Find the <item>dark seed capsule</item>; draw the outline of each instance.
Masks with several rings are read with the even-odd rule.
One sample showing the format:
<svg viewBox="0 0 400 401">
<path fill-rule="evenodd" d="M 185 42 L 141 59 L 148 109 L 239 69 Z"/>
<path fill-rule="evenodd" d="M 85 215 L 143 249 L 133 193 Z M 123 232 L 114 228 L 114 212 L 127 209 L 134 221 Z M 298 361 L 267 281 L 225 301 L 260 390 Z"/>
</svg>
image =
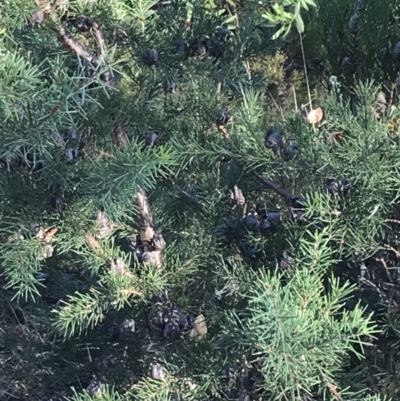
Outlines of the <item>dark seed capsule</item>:
<svg viewBox="0 0 400 401">
<path fill-rule="evenodd" d="M 361 12 L 362 11 L 364 11 L 366 7 L 365 0 L 358 0 L 357 3 L 357 10 Z"/>
<path fill-rule="evenodd" d="M 285 161 L 289 161 L 293 159 L 297 153 L 298 151 L 298 146 L 295 144 L 285 144 L 281 152 L 282 159 Z"/>
<path fill-rule="evenodd" d="M 67 128 L 60 131 L 60 135 L 62 139 L 64 142 L 65 143 L 76 140 L 77 136 L 77 134 L 75 130 L 71 128 Z"/>
<path fill-rule="evenodd" d="M 346 195 L 350 186 L 350 184 L 349 180 L 345 179 L 328 179 L 325 184 L 325 187 L 326 191 L 333 195 L 333 194 L 337 194 L 342 196 Z"/>
<path fill-rule="evenodd" d="M 271 221 L 267 218 L 265 218 L 261 220 L 259 226 L 261 232 L 265 232 L 269 230 L 272 226 Z"/>
<path fill-rule="evenodd" d="M 163 333 L 164 337 L 171 341 L 175 341 L 176 340 L 180 337 L 181 333 L 178 322 L 172 321 L 168 323 L 165 326 Z"/>
<path fill-rule="evenodd" d="M 163 316 L 164 314 L 161 308 L 157 307 L 153 308 L 149 314 L 149 316 L 148 320 L 150 328 L 154 330 L 162 330 L 164 327 L 164 323 Z"/>
<path fill-rule="evenodd" d="M 90 396 L 99 396 L 103 393 L 104 387 L 104 385 L 100 382 L 97 380 L 93 380 L 89 385 L 87 388 L 87 392 L 88 392 Z"/>
<path fill-rule="evenodd" d="M 358 32 L 360 19 L 359 13 L 358 15 L 357 13 L 353 15 L 352 16 L 349 21 L 349 28 L 351 32 L 351 33 L 355 34 Z"/>
<path fill-rule="evenodd" d="M 226 24 L 217 31 L 216 36 L 220 42 L 228 42 L 230 38 L 231 33 Z"/>
<path fill-rule="evenodd" d="M 148 65 L 150 66 L 155 65 L 158 61 L 159 57 L 158 52 L 156 49 L 152 48 L 147 48 L 143 53 L 143 62 Z"/>
<path fill-rule="evenodd" d="M 67 148 L 69 149 L 65 149 L 62 155 L 62 160 L 64 160 L 69 163 L 72 163 L 77 160 L 78 156 L 78 150 L 74 148 Z"/>
<path fill-rule="evenodd" d="M 256 206 L 256 212 L 259 216 L 264 217 L 266 216 L 266 208 L 265 204 L 257 203 Z"/>
<path fill-rule="evenodd" d="M 276 211 L 268 211 L 267 214 L 267 218 L 274 227 L 278 226 L 281 220 L 281 216 L 280 212 Z"/>
<path fill-rule="evenodd" d="M 151 300 L 152 303 L 156 304 L 156 303 L 164 305 L 168 302 L 169 299 L 167 290 L 161 291 L 163 290 L 158 290 L 153 296 Z"/>
<path fill-rule="evenodd" d="M 152 130 L 148 130 L 145 134 L 144 137 L 143 142 L 146 147 L 153 147 L 158 145 L 159 143 L 159 137 L 156 132 Z"/>
<path fill-rule="evenodd" d="M 166 80 L 163 84 L 163 88 L 165 92 L 165 93 L 169 93 L 173 94 L 176 91 L 177 85 L 176 83 L 170 80 Z"/>
<path fill-rule="evenodd" d="M 282 135 L 274 128 L 272 126 L 267 132 L 265 136 L 265 139 L 264 144 L 267 148 L 272 150 L 275 154 L 276 153 L 282 149 L 283 145 Z"/>
<path fill-rule="evenodd" d="M 236 370 L 228 366 L 225 366 L 221 371 L 221 376 L 225 379 L 233 380 L 235 379 L 237 374 Z"/>
<path fill-rule="evenodd" d="M 180 319 L 181 321 L 182 316 L 181 312 L 179 308 L 175 306 L 172 307 L 167 309 L 164 314 L 163 318 L 164 324 L 166 324 L 170 322 L 175 322 L 179 323 Z"/>
<path fill-rule="evenodd" d="M 230 115 L 227 106 L 225 106 L 221 108 L 218 113 L 218 116 L 215 123 L 216 123 L 217 126 L 223 126 L 227 124 L 230 118 Z"/>
<path fill-rule="evenodd" d="M 248 243 L 248 242 L 243 241 L 239 244 L 239 248 L 242 253 L 243 257 L 251 259 L 255 259 L 258 253 L 258 250 L 256 246 Z"/>
<path fill-rule="evenodd" d="M 134 320 L 135 319 L 126 319 L 122 324 L 122 328 L 124 332 L 129 333 L 134 333 L 136 330 L 136 324 Z"/>
<path fill-rule="evenodd" d="M 74 27 L 80 32 L 85 33 L 83 32 L 87 32 L 93 27 L 93 23 L 92 21 L 89 17 L 83 15 L 75 18 L 72 18 L 69 20 Z"/>
<path fill-rule="evenodd" d="M 250 213 L 245 217 L 243 222 L 246 228 L 250 231 L 256 231 L 258 227 L 259 223 L 258 219 L 256 215 L 252 213 Z"/>
<path fill-rule="evenodd" d="M 184 333 L 185 333 L 193 329 L 194 325 L 194 320 L 192 316 L 191 315 L 187 315 L 182 317 L 179 324 L 180 330 Z"/>
<path fill-rule="evenodd" d="M 196 56 L 202 58 L 200 57 L 204 57 L 207 54 L 209 46 L 206 40 L 199 40 L 197 44 L 197 47 L 195 53 Z"/>
</svg>

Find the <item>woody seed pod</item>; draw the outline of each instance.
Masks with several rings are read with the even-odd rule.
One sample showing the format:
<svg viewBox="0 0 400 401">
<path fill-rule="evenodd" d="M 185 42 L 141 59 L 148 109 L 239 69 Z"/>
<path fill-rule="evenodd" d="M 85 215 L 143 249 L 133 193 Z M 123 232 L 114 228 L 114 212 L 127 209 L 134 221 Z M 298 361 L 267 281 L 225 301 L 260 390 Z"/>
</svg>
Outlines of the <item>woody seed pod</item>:
<svg viewBox="0 0 400 401">
<path fill-rule="evenodd" d="M 175 341 L 179 338 L 181 333 L 180 330 L 179 325 L 177 322 L 173 321 L 166 324 L 164 329 L 163 334 L 165 338 L 171 341 Z"/>
<path fill-rule="evenodd" d="M 90 30 L 93 26 L 93 22 L 92 21 L 89 17 L 83 15 L 75 18 L 72 18 L 69 20 L 71 23 L 79 32 L 84 33 L 90 31 Z"/>
<path fill-rule="evenodd" d="M 282 135 L 273 127 L 271 127 L 267 132 L 265 136 L 264 145 L 269 149 L 270 149 L 275 153 L 276 153 L 281 150 L 283 146 L 283 142 Z"/>
<path fill-rule="evenodd" d="M 157 50 L 153 48 L 147 48 L 143 53 L 143 62 L 149 66 L 155 65 L 158 61 L 159 57 Z"/>
<path fill-rule="evenodd" d="M 216 123 L 217 126 L 223 126 L 227 124 L 230 118 L 230 115 L 227 106 L 223 106 L 219 111 L 219 113 L 215 123 Z"/>
<path fill-rule="evenodd" d="M 170 80 L 166 80 L 163 84 L 163 88 L 165 92 L 165 93 L 169 93 L 173 94 L 176 91 L 177 85 L 176 83 Z"/>
</svg>

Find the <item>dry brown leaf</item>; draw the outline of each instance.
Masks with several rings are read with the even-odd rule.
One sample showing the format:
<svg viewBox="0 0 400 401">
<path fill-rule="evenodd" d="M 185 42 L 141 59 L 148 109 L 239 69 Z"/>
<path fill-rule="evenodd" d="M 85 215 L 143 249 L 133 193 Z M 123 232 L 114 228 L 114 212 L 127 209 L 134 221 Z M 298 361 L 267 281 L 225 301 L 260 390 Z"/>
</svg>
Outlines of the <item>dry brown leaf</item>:
<svg viewBox="0 0 400 401">
<path fill-rule="evenodd" d="M 100 249 L 100 247 L 99 243 L 94 237 L 89 234 L 87 234 L 86 237 L 86 239 L 90 247 L 95 250 Z"/>
<path fill-rule="evenodd" d="M 58 231 L 58 229 L 57 227 L 53 227 L 51 228 L 46 230 L 45 237 L 44 235 L 44 240 L 46 243 L 50 243 L 55 235 Z"/>
<path fill-rule="evenodd" d="M 193 328 L 190 333 L 190 337 L 196 337 L 200 339 L 201 339 L 207 334 L 208 330 L 206 321 L 204 315 L 200 314 L 196 318 L 194 322 Z"/>
<path fill-rule="evenodd" d="M 120 291 L 122 295 L 135 295 L 140 297 L 144 297 L 144 294 L 140 291 L 135 289 L 129 288 L 127 289 L 123 289 Z"/>
<path fill-rule="evenodd" d="M 115 158 L 113 159 L 117 158 L 112 154 L 101 150 L 100 153 L 101 156 L 109 158 Z"/>
<path fill-rule="evenodd" d="M 229 140 L 230 138 L 229 132 L 228 131 L 225 126 L 221 126 L 223 125 L 219 126 L 218 125 L 218 130 L 222 133 L 225 139 Z"/>
<path fill-rule="evenodd" d="M 323 118 L 323 112 L 322 108 L 319 107 L 319 108 L 312 110 L 308 113 L 306 119 L 309 124 L 316 124 L 320 122 Z"/>
</svg>

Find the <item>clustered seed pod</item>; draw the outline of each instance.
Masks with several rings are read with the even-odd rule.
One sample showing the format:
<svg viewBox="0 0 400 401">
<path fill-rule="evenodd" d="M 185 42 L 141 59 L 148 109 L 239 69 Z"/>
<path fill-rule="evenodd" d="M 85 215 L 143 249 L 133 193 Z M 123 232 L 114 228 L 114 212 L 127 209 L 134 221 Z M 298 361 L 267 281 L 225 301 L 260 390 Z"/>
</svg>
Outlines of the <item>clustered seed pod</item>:
<svg viewBox="0 0 400 401">
<path fill-rule="evenodd" d="M 142 60 L 143 58 L 143 62 L 149 66 L 151 66 L 155 65 L 158 61 L 159 57 L 158 52 L 156 49 L 152 48 L 146 48 L 143 53 Z"/>
<path fill-rule="evenodd" d="M 272 150 L 276 155 L 279 154 L 284 161 L 289 161 L 294 158 L 298 151 L 298 145 L 294 143 L 290 142 L 285 143 L 283 139 L 282 135 L 275 127 L 271 127 L 267 132 L 265 136 L 264 144 L 267 148 Z"/>
<path fill-rule="evenodd" d="M 117 365 L 119 361 L 118 358 L 111 354 L 106 356 L 105 356 L 103 360 L 103 365 L 108 368 L 113 368 Z"/>
<path fill-rule="evenodd" d="M 247 235 L 249 233 L 266 235 L 277 227 L 281 220 L 281 216 L 279 212 L 275 211 L 267 211 L 265 206 L 257 203 L 256 210 L 250 210 L 250 212 L 239 220 L 237 219 L 227 220 L 216 229 L 216 240 L 220 243 L 224 243 L 228 245 L 235 244 L 237 245 L 243 257 L 251 260 L 256 261 L 260 251 L 257 246 L 248 242 Z"/>
<path fill-rule="evenodd" d="M 174 341 L 181 337 L 181 335 L 187 333 L 193 328 L 194 320 L 191 315 L 183 315 L 180 309 L 176 306 L 166 307 L 161 303 L 157 302 L 153 306 L 149 314 L 148 319 L 149 325 L 151 329 L 160 333 L 167 339 L 171 341 Z M 161 294 L 159 294 L 155 298 L 156 301 Z"/>
<path fill-rule="evenodd" d="M 326 191 L 333 195 L 333 194 L 337 194 L 341 196 L 345 196 L 348 192 L 350 185 L 350 181 L 347 179 L 327 179 L 325 186 Z"/>
<path fill-rule="evenodd" d="M 256 210 L 252 210 L 245 216 L 239 220 L 234 219 L 226 221 L 217 228 L 216 233 L 216 238 L 218 242 L 223 242 L 228 244 L 240 241 L 245 236 L 246 232 L 249 232 L 266 234 L 270 230 L 276 228 L 279 224 L 281 220 L 281 214 L 277 211 L 266 211 L 266 207 L 258 203 Z"/>
</svg>

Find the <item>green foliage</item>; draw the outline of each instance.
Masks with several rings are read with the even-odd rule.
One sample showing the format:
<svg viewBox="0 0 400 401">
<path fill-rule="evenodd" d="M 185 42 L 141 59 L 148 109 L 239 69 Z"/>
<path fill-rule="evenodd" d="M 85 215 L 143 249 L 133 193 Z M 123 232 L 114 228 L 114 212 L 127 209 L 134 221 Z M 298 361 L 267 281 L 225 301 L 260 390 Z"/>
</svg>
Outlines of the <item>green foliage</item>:
<svg viewBox="0 0 400 401">
<path fill-rule="evenodd" d="M 369 2 L 360 14 L 363 26 L 356 33 L 346 23 L 358 5 L 351 3 L 303 0 L 276 2 L 115 0 L 58 2 L 40 23 L 31 19 L 41 2 L 3 2 L 0 35 L 0 119 L 0 281 L 0 336 L 1 396 L 23 399 L 116 400 L 341 400 L 346 399 L 372 401 L 398 398 L 399 306 L 399 156 L 399 117 L 395 87 L 383 103 L 380 84 L 394 83 L 398 67 L 393 59 L 380 67 L 375 58 L 380 47 L 393 47 L 398 33 L 393 1 Z M 153 295 L 159 290 L 169 292 L 164 309 L 174 306 L 196 318 L 195 329 L 172 341 L 148 322 L 154 307 Z M 162 268 L 148 262 L 139 251 L 144 229 L 162 232 L 167 247 L 162 250 Z M 308 102 L 303 55 L 298 33 L 304 32 L 305 65 L 310 64 L 313 104 L 323 106 L 324 120 L 311 125 L 301 113 Z M 281 130 L 283 144 L 292 146 L 293 154 L 266 147 L 265 136 L 272 124 Z M 338 55 L 357 57 L 356 70 L 344 75 Z M 134 198 L 141 189 L 147 193 L 153 221 Z M 327 180 L 349 180 L 345 190 L 327 190 Z M 94 25 L 84 33 L 75 19 L 83 14 L 91 18 Z M 135 319 L 135 330 L 121 334 L 117 330 L 126 319 Z M 342 86 L 327 93 L 324 85 L 332 73 Z M 159 251 L 160 237 L 144 243 L 148 252 Z M 149 47 L 159 56 L 152 64 L 142 56 Z M 251 229 L 247 219 L 257 208 L 257 229 Z M 318 73 L 311 60 L 318 57 L 327 67 Z M 162 376 L 156 379 L 153 364 L 163 365 Z M 230 118 L 217 122 L 226 104 Z M 244 199 L 235 199 L 234 190 L 241 190 Z M 156 135 L 154 143 L 145 142 L 149 134 Z M 67 28 L 71 36 L 65 36 L 59 26 Z M 178 84 L 169 91 L 165 82 Z M 290 35 L 294 22 L 299 32 Z M 270 228 L 259 228 L 268 219 Z M 305 199 L 295 203 L 294 194 Z M 103 220 L 94 217 L 104 210 Z"/>
</svg>

